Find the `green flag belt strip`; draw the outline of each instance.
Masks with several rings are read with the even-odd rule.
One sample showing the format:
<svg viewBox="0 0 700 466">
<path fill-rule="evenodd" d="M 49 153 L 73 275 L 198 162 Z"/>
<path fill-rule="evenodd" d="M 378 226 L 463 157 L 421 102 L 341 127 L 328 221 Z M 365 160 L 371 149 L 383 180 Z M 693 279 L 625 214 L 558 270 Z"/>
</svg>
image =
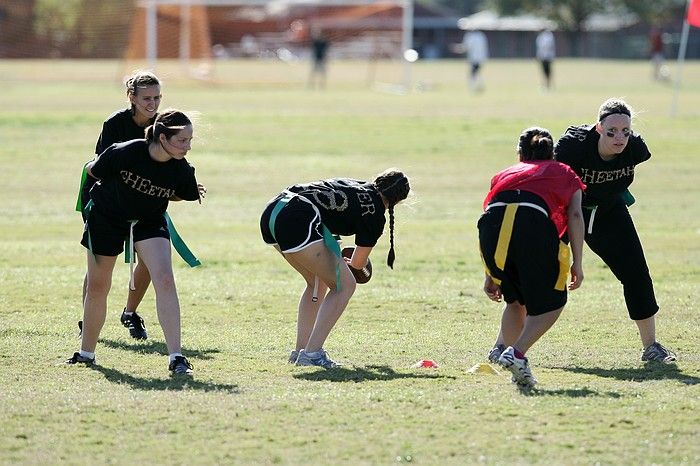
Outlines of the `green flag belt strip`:
<svg viewBox="0 0 700 466">
<path fill-rule="evenodd" d="M 88 175 L 87 170 L 87 162 L 84 166 L 82 171 L 80 184 L 77 199 L 75 210 L 78 212 L 82 212 L 84 210 L 82 204 L 82 191 Z"/>
<path fill-rule="evenodd" d="M 187 246 L 182 238 L 177 231 L 169 215 L 165 211 L 164 215 L 173 246 L 183 260 L 191 267 L 195 267 L 201 265 L 201 263 Z M 88 175 L 87 170 L 87 162 L 83 167 L 76 205 L 76 211 L 80 212 L 83 211 L 86 215 L 86 220 L 94 204 L 91 199 L 85 207 L 82 206 L 82 191 Z M 125 245 L 125 262 L 133 264 L 132 257 L 134 256 L 133 247 L 133 227 L 137 221 L 135 220 L 130 220 L 131 225 L 129 239 Z M 88 248 L 92 253 L 92 246 L 89 228 L 88 229 Z M 130 286 L 132 285 L 130 280 Z"/>
<path fill-rule="evenodd" d="M 298 195 L 289 191 L 285 191 L 284 196 L 275 205 L 271 213 L 269 223 L 269 228 L 273 238 L 277 241 L 275 236 L 274 229 L 276 219 L 281 210 L 287 205 L 289 201 Z M 321 222 L 323 241 L 327 248 L 337 257 L 338 261 L 342 260 L 342 256 L 340 247 L 337 241 L 329 229 Z M 340 263 L 336 262 L 336 291 L 340 291 Z M 313 301 L 317 301 L 318 276 L 316 278 L 313 296 Z M 300 195 L 300 199 L 312 205 L 320 219 L 320 213 L 315 205 Z"/>
<path fill-rule="evenodd" d="M 592 234 L 593 230 L 593 225 L 596 214 L 599 205 L 593 205 L 591 206 L 583 206 L 584 209 L 591 210 L 591 213 L 589 221 L 589 225 L 587 229 L 587 234 Z M 621 193 L 621 197 L 626 206 L 628 207 L 634 204 L 636 200 L 628 189 Z"/>
<path fill-rule="evenodd" d="M 171 243 L 176 251 L 185 262 L 191 267 L 195 267 L 202 264 L 188 247 L 177 231 L 170 217 L 166 211 L 163 215 L 166 221 Z M 125 244 L 125 262 L 132 264 L 133 249 L 130 245 L 133 241 L 133 231 L 130 231 L 130 235 L 127 244 Z M 131 228 L 133 229 L 133 225 L 137 222 L 135 220 L 131 220 L 128 222 L 132 222 Z"/>
</svg>

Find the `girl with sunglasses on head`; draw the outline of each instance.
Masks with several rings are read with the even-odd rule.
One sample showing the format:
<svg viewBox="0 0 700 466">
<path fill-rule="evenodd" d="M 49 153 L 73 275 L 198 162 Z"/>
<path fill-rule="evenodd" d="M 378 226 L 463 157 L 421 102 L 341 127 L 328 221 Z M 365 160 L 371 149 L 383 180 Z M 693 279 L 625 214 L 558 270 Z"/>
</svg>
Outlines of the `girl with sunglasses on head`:
<svg viewBox="0 0 700 466">
<path fill-rule="evenodd" d="M 643 347 L 641 361 L 657 361 L 666 363 L 675 361 L 675 355 L 656 341 L 655 316 L 659 308 L 656 301 L 653 285 L 641 243 L 628 209 L 634 200 L 628 189 L 634 178 L 636 166 L 650 158 L 651 154 L 643 138 L 632 131 L 633 109 L 622 99 L 610 98 L 600 106 L 596 125 L 570 126 L 557 143 L 555 154 L 557 160 L 570 166 L 587 186 L 583 200 L 583 209 L 586 227 L 585 242 L 603 260 L 623 286 L 623 292 L 629 316 L 637 324 Z"/>
<path fill-rule="evenodd" d="M 170 200 L 200 200 L 202 192 L 195 178 L 195 170 L 184 158 L 191 148 L 193 129 L 192 121 L 179 110 L 166 110 L 157 116 L 153 124 L 146 129 L 145 138 L 112 145 L 86 166 L 89 175 L 99 180 L 90 191 L 91 199 L 84 211 L 86 222 L 81 243 L 87 250 L 87 284 L 84 308 L 81 349 L 65 362 L 71 364 L 93 364 L 95 360 L 95 349 L 106 314 L 107 298 L 117 257 L 122 251 L 127 240 L 131 259 L 135 251 L 149 272 L 156 294 L 156 307 L 169 355 L 169 370 L 176 374 L 191 374 L 191 365 L 181 353 L 180 307 L 172 269 L 170 235 L 165 214 Z"/>
<path fill-rule="evenodd" d="M 115 112 L 104 121 L 95 149 L 96 156 L 100 154 L 113 144 L 136 139 L 144 139 L 145 128 L 153 124 L 162 98 L 160 81 L 156 75 L 147 71 L 138 70 L 126 79 L 125 84 L 129 107 Z M 151 280 L 148 270 L 139 259 L 134 272 L 133 289 L 129 288 L 127 300 L 120 319 L 122 324 L 128 329 L 131 337 L 140 340 L 147 340 L 147 333 L 143 319 L 136 312 L 137 308 L 143 299 Z M 85 172 L 81 186 L 80 198 L 76 209 L 82 211 L 90 199 L 90 190 L 97 181 L 94 177 Z M 87 273 L 83 285 L 83 302 L 85 298 L 87 282 Z M 78 324 L 82 329 L 82 321 Z M 85 217 L 83 212 L 83 222 Z"/>
<path fill-rule="evenodd" d="M 290 355 L 289 362 L 301 366 L 318 366 L 332 369 L 339 365 L 328 356 L 322 345 L 344 311 L 356 288 L 356 279 L 352 270 L 365 269 L 371 251 L 383 233 L 386 222 L 385 213 L 389 213 L 390 248 L 387 263 L 392 269 L 394 261 L 394 207 L 408 197 L 410 189 L 409 179 L 400 171 L 391 169 L 378 175 L 373 182 L 344 178 L 329 179 L 291 186 L 270 201 L 262 214 L 260 224 L 263 240 L 277 249 L 285 259 L 303 278 L 306 284 L 298 305 L 297 334 L 296 346 Z M 334 235 L 355 236 L 355 248 L 351 258 L 343 258 Z"/>
</svg>

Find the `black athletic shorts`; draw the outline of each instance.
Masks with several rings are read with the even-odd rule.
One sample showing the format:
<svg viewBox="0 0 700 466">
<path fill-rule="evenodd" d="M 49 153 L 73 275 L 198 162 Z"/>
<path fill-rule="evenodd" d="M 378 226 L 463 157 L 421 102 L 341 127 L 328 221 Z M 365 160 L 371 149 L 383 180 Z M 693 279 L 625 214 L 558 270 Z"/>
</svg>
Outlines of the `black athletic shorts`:
<svg viewBox="0 0 700 466">
<path fill-rule="evenodd" d="M 282 252 L 288 253 L 297 252 L 312 244 L 323 240 L 321 217 L 317 208 L 309 201 L 300 196 L 294 196 L 279 212 L 276 218 L 274 228 L 274 237 L 270 229 L 269 221 L 273 210 L 278 201 L 284 197 L 284 192 L 271 201 L 264 210 L 261 217 L 260 224 L 262 237 L 266 244 L 272 245 L 277 244 Z"/>
<path fill-rule="evenodd" d="M 89 248 L 88 237 L 88 228 L 89 228 L 92 251 L 95 255 L 112 256 L 117 256 L 123 252 L 125 243 L 129 239 L 130 223 L 126 221 L 114 219 L 102 213 L 94 207 L 91 211 L 83 233 L 81 243 L 84 247 Z M 167 223 L 164 216 L 159 216 L 152 219 L 138 221 L 134 227 L 134 243 L 147 239 L 160 237 L 170 239 Z"/>
<path fill-rule="evenodd" d="M 569 268 L 569 251 L 567 246 L 559 240 L 555 225 L 543 211 L 533 207 L 524 206 L 520 203 L 534 204 L 548 212 L 546 204 L 539 196 L 525 191 L 509 191 L 499 194 L 493 199 L 489 208 L 479 219 L 478 224 L 481 253 L 489 274 L 494 278 L 501 281 L 501 290 L 507 304 L 516 301 L 526 306 L 528 315 L 540 315 L 563 307 L 567 300 L 567 275 Z M 497 266 L 496 255 L 499 238 L 507 206 L 492 205 L 502 203 L 519 203 L 515 216 L 510 239 L 505 256 L 505 264 L 502 270 Z"/>
</svg>

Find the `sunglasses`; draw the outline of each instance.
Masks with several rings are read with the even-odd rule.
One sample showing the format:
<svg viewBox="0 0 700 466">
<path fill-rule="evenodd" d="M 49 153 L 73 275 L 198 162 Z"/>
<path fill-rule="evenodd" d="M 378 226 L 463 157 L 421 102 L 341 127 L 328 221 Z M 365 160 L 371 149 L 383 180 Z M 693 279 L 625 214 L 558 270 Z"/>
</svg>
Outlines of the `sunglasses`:
<svg viewBox="0 0 700 466">
<path fill-rule="evenodd" d="M 605 133 L 607 137 L 613 138 L 619 134 L 621 134 L 623 138 L 628 138 L 632 135 L 632 131 L 628 129 L 624 129 L 619 133 L 616 132 L 611 130 L 606 130 Z"/>
</svg>

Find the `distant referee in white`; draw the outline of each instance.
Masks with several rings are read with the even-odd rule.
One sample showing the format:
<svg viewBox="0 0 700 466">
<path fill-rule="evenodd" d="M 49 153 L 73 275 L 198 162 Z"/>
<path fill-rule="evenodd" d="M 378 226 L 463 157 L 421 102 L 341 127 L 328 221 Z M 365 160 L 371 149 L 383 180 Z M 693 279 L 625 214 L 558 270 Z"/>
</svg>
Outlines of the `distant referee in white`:
<svg viewBox="0 0 700 466">
<path fill-rule="evenodd" d="M 545 27 L 536 37 L 536 57 L 541 65 L 544 78 L 544 90 L 550 90 L 551 88 L 552 63 L 555 57 L 555 41 L 554 36 L 551 30 Z"/>
</svg>

